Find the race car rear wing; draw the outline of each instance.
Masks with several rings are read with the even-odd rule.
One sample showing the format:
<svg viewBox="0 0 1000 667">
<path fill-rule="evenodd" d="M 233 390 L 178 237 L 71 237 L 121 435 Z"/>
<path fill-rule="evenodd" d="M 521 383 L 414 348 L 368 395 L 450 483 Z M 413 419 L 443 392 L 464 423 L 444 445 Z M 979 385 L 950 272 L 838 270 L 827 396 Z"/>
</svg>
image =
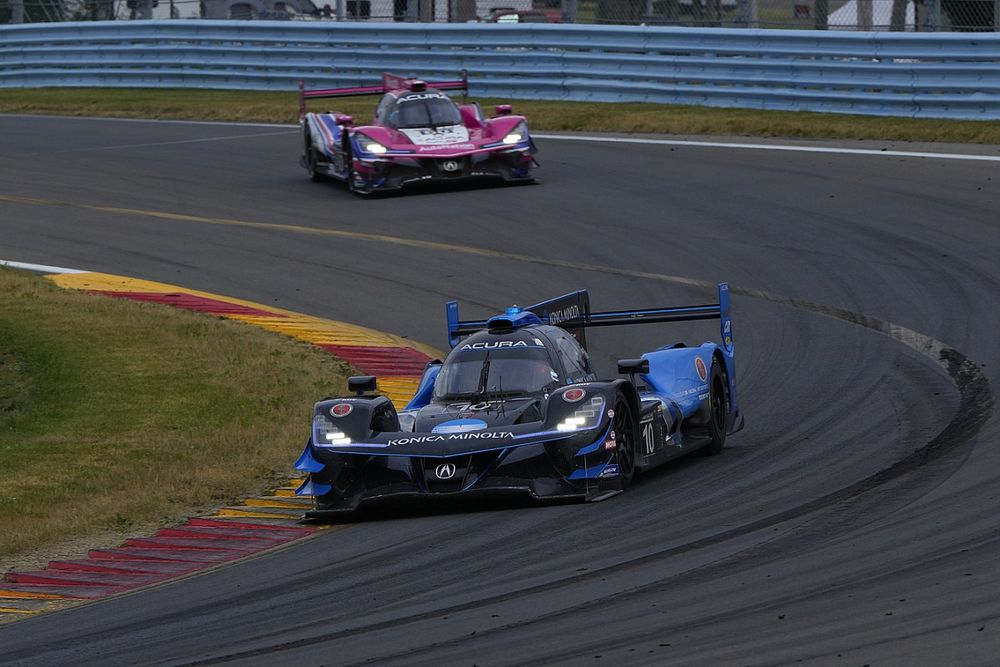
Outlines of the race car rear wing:
<svg viewBox="0 0 1000 667">
<path fill-rule="evenodd" d="M 581 344 L 586 347 L 584 332 L 586 328 L 619 325 L 720 319 L 720 335 L 727 351 L 732 353 L 733 345 L 729 290 L 728 283 L 718 283 L 718 303 L 686 306 L 600 312 L 590 312 L 589 295 L 585 289 L 548 300 L 522 309 L 534 313 L 543 323 L 559 326 L 577 337 Z M 457 300 L 446 303 L 446 312 L 449 343 L 453 348 L 462 337 L 486 328 L 488 320 L 475 320 L 463 321 L 459 320 Z"/>
<path fill-rule="evenodd" d="M 328 89 L 317 89 L 307 90 L 303 81 L 299 80 L 299 104 L 300 116 L 304 116 L 306 109 L 306 101 L 310 99 L 373 95 L 380 95 L 393 90 L 421 90 L 428 87 L 440 90 L 462 90 L 464 95 L 468 93 L 468 72 L 464 69 L 460 71 L 461 80 L 431 82 L 413 78 L 409 78 L 389 73 L 382 73 L 382 81 L 380 85 L 351 87 Z"/>
</svg>

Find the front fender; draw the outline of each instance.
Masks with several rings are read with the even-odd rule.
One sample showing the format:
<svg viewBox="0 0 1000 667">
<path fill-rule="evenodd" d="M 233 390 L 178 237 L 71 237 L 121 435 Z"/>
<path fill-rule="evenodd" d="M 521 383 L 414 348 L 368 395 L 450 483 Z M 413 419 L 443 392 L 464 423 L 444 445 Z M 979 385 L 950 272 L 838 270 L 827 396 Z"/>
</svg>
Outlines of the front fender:
<svg viewBox="0 0 1000 667">
<path fill-rule="evenodd" d="M 308 132 L 312 145 L 324 155 L 332 159 L 342 142 L 345 129 L 336 123 L 334 114 L 322 114 L 308 113 L 303 120 L 304 127 Z"/>
<path fill-rule="evenodd" d="M 549 395 L 544 407 L 544 429 L 556 431 L 570 418 L 584 418 L 591 429 L 597 430 L 606 427 L 611 417 L 609 413 L 613 409 L 619 393 L 624 394 L 633 410 L 633 414 L 637 414 L 638 404 L 634 389 L 627 381 L 620 379 L 608 382 L 589 382 L 570 385 L 558 388 Z M 583 391 L 583 396 L 577 399 L 575 392 Z"/>
<path fill-rule="evenodd" d="M 391 147 L 398 142 L 394 140 L 392 132 L 386 128 L 378 126 L 362 126 L 355 129 L 350 138 L 354 139 L 356 134 L 360 133 L 365 135 L 371 139 L 387 147 Z"/>
<path fill-rule="evenodd" d="M 663 348 L 644 354 L 643 358 L 648 360 L 650 365 L 649 373 L 641 376 L 642 380 L 656 392 L 670 397 L 679 407 L 684 418 L 688 418 L 697 412 L 708 397 L 708 381 L 714 355 L 719 346 L 714 343 L 706 343 L 698 347 L 679 347 Z"/>
</svg>

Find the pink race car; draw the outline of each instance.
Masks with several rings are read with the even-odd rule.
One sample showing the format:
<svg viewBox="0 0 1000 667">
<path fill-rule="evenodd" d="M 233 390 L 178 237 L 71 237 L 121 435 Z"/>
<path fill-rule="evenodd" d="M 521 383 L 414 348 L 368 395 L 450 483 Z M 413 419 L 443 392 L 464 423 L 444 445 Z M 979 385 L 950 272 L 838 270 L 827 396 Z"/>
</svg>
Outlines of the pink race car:
<svg viewBox="0 0 1000 667">
<path fill-rule="evenodd" d="M 301 162 L 314 182 L 329 178 L 345 181 L 352 192 L 363 194 L 399 189 L 414 183 L 489 178 L 512 182 L 534 182 L 532 171 L 536 148 L 530 136 L 526 119 L 512 114 L 511 105 L 497 105 L 495 117 L 486 118 L 477 103 L 457 105 L 443 90 L 469 90 L 464 70 L 460 81 L 428 82 L 383 73 L 381 85 L 308 91 L 300 81 L 300 123 L 302 128 L 303 150 Z M 370 124 L 357 126 L 352 116 L 336 112 L 314 113 L 305 111 L 308 99 L 382 94 Z"/>
</svg>

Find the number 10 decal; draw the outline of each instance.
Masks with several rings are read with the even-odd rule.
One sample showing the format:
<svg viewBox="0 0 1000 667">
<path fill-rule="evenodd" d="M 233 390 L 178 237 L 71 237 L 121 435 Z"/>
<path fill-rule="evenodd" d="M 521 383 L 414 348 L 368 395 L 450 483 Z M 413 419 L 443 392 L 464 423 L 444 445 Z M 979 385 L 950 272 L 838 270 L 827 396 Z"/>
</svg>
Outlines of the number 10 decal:
<svg viewBox="0 0 1000 667">
<path fill-rule="evenodd" d="M 654 425 L 652 421 L 643 424 L 642 437 L 644 445 L 645 455 L 650 455 L 654 453 L 655 449 L 655 442 Z"/>
</svg>

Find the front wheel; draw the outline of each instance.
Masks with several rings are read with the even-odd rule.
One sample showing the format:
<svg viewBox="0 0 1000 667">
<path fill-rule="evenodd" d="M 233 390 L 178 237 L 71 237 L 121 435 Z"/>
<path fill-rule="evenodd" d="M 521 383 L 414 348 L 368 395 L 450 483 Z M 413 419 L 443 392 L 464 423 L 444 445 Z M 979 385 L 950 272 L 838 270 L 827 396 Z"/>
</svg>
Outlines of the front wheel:
<svg viewBox="0 0 1000 667">
<path fill-rule="evenodd" d="M 361 197 L 365 197 L 371 192 L 361 189 L 359 189 L 356 183 L 359 173 L 355 168 L 353 159 L 348 153 L 347 158 L 348 165 L 347 168 L 347 185 L 349 192 Z"/>
<path fill-rule="evenodd" d="M 615 404 L 613 422 L 613 433 L 616 443 L 616 463 L 618 467 L 622 490 L 628 487 L 634 476 L 637 462 L 636 449 L 637 440 L 635 423 L 629 403 L 623 396 L 619 396 Z"/>
<path fill-rule="evenodd" d="M 356 194 L 361 194 L 356 188 L 355 180 L 357 175 L 357 173 L 353 166 L 353 161 L 348 157 L 347 179 L 346 181 L 349 192 Z"/>
<path fill-rule="evenodd" d="M 717 361 L 713 360 L 710 376 L 710 394 L 709 399 L 710 417 L 708 425 L 708 431 L 711 441 L 701 451 L 706 455 L 715 455 L 720 454 L 725 444 L 728 409 L 728 395 L 726 378 Z"/>
</svg>

